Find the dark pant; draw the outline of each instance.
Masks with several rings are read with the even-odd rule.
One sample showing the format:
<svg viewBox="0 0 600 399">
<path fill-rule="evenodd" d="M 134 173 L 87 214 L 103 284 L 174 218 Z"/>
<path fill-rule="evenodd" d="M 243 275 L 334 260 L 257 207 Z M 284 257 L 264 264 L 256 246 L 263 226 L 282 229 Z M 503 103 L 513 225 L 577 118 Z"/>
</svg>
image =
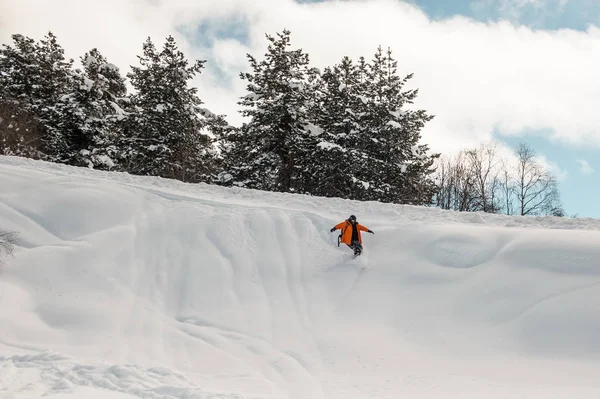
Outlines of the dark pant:
<svg viewBox="0 0 600 399">
<path fill-rule="evenodd" d="M 355 240 L 349 245 L 348 245 L 350 248 L 354 250 L 354 255 L 357 256 L 361 254 L 363 249 L 361 244 L 356 240 Z"/>
</svg>

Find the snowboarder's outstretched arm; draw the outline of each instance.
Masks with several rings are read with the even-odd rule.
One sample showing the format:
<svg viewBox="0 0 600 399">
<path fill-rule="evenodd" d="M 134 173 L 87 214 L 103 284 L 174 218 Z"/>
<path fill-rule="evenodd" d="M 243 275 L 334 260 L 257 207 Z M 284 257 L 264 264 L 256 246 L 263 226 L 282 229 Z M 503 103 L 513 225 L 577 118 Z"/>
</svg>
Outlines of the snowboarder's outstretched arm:
<svg viewBox="0 0 600 399">
<path fill-rule="evenodd" d="M 346 225 L 346 221 L 342 221 L 344 222 L 341 222 L 334 226 L 330 231 L 333 232 L 336 230 L 341 229 Z"/>
<path fill-rule="evenodd" d="M 369 233 L 374 234 L 374 232 L 366 227 L 362 225 L 358 224 L 357 223 L 357 228 L 362 231 L 368 232 Z"/>
</svg>

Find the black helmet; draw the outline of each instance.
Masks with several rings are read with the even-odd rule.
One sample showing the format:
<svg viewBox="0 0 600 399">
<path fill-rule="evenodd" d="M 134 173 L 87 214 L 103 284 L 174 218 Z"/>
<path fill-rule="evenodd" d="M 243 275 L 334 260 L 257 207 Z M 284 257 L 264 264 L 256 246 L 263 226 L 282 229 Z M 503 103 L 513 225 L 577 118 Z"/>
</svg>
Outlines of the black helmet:
<svg viewBox="0 0 600 399">
<path fill-rule="evenodd" d="M 356 216 L 354 215 L 349 215 L 351 216 L 347 219 L 352 222 L 356 222 Z"/>
</svg>

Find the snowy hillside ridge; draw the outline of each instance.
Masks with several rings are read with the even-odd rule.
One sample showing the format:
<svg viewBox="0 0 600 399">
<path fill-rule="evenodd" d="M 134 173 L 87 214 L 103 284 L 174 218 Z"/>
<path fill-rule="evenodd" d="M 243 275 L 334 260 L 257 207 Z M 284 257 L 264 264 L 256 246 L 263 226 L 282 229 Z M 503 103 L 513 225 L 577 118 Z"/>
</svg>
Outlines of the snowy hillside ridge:
<svg viewBox="0 0 600 399">
<path fill-rule="evenodd" d="M 0 156 L 0 166 L 37 169 L 89 179 L 94 179 L 128 185 L 135 187 L 158 187 L 161 191 L 178 192 L 186 196 L 200 195 L 207 199 L 227 202 L 234 204 L 246 204 L 249 199 L 257 204 L 278 206 L 284 205 L 288 208 L 296 207 L 300 210 L 308 210 L 317 211 L 324 206 L 328 210 L 338 209 L 340 217 L 346 218 L 351 213 L 368 212 L 375 206 L 378 214 L 384 212 L 394 221 L 400 222 L 455 223 L 468 223 L 507 227 L 600 230 L 600 219 L 588 218 L 562 218 L 550 216 L 526 216 L 495 214 L 480 212 L 458 212 L 432 207 L 391 204 L 372 201 L 359 201 L 335 198 L 314 197 L 300 194 L 271 192 L 235 187 L 231 188 L 201 183 L 192 184 L 170 179 L 156 177 L 131 175 L 125 172 L 106 172 L 88 168 L 74 167 L 56 163 L 11 156 Z"/>
<path fill-rule="evenodd" d="M 219 187 L 73 167 L 18 158 L 0 157 L 0 229 L 19 233 L 19 243 L 12 257 L 0 271 L 0 398 L 93 398 L 238 399 L 489 398 L 597 398 L 600 387 L 600 224 L 599 220 L 523 217 L 460 213 L 429 208 L 342 200 Z M 364 254 L 357 260 L 329 229 L 352 214 L 375 234 L 363 234 Z"/>
</svg>

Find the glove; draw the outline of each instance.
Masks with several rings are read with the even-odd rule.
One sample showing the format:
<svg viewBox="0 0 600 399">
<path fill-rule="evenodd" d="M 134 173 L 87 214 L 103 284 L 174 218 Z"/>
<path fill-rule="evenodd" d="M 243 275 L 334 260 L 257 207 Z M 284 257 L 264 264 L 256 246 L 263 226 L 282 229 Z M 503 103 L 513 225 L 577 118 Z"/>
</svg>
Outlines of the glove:
<svg viewBox="0 0 600 399">
<path fill-rule="evenodd" d="M 334 226 L 333 228 L 330 229 L 330 232 L 334 232 L 336 230 Z"/>
<path fill-rule="evenodd" d="M 374 234 L 374 232 L 370 230 L 368 230 L 368 233 Z"/>
</svg>

